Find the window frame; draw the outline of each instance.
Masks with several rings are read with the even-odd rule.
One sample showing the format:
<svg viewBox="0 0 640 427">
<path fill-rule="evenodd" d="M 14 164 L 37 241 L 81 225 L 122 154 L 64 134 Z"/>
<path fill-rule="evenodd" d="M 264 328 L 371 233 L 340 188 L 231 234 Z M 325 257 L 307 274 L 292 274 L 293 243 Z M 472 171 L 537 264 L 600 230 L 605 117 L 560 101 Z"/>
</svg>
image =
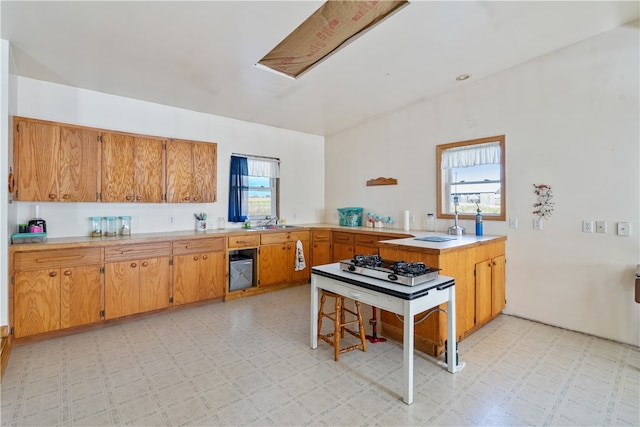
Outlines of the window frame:
<svg viewBox="0 0 640 427">
<path fill-rule="evenodd" d="M 505 135 L 500 135 L 489 137 L 476 139 L 443 144 L 436 146 L 436 170 L 437 210 L 436 212 L 437 218 L 448 219 L 454 219 L 456 214 L 445 212 L 445 206 L 443 202 L 444 189 L 443 170 L 441 169 L 443 152 L 448 149 L 483 144 L 493 142 L 499 142 L 500 146 L 500 214 L 483 214 L 483 220 L 496 221 L 506 221 L 506 158 Z M 458 220 L 471 220 L 475 219 L 475 214 L 463 213 L 458 212 Z"/>
<path fill-rule="evenodd" d="M 269 187 L 255 187 L 249 186 L 247 192 L 256 191 L 270 191 L 271 195 L 271 199 L 270 214 L 266 215 L 253 215 L 247 214 L 247 218 L 250 220 L 264 220 L 269 219 L 274 217 L 278 217 L 279 207 L 279 178 L 269 178 Z M 256 176 L 249 175 L 249 179 Z M 249 207 L 247 205 L 247 210 Z"/>
</svg>

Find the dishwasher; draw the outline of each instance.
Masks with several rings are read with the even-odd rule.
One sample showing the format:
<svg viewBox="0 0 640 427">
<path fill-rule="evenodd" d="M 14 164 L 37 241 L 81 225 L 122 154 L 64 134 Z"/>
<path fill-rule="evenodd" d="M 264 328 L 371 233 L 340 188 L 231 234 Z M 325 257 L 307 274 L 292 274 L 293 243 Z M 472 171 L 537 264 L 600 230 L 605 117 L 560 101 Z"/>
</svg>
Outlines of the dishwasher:
<svg viewBox="0 0 640 427">
<path fill-rule="evenodd" d="M 253 258 L 249 256 L 239 255 L 234 255 L 229 258 L 230 262 L 229 275 L 229 291 L 234 291 L 249 288 L 253 286 Z"/>
</svg>

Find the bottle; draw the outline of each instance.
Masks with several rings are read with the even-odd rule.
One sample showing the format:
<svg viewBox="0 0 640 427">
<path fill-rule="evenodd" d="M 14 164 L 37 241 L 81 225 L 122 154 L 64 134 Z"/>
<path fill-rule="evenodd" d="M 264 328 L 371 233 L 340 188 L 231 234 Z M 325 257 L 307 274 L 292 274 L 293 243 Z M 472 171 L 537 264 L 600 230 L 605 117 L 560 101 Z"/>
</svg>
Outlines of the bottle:
<svg viewBox="0 0 640 427">
<path fill-rule="evenodd" d="M 475 227 L 476 235 L 478 236 L 482 236 L 483 234 L 483 221 L 481 213 L 481 211 L 478 206 L 476 217 L 475 215 Z"/>
<path fill-rule="evenodd" d="M 107 216 L 109 217 L 104 217 L 106 221 L 106 226 L 104 236 L 109 237 L 113 237 L 117 235 L 117 230 L 116 217 L 114 216 Z"/>
<path fill-rule="evenodd" d="M 435 223 L 435 217 L 433 213 L 427 213 L 425 221 L 426 231 L 430 231 L 433 232 L 436 230 Z"/>
<path fill-rule="evenodd" d="M 120 235 L 125 236 L 129 236 L 131 233 L 131 216 L 121 216 L 120 219 L 121 222 L 120 227 Z"/>
<path fill-rule="evenodd" d="M 90 217 L 91 225 L 90 237 L 102 237 L 102 217 Z"/>
</svg>

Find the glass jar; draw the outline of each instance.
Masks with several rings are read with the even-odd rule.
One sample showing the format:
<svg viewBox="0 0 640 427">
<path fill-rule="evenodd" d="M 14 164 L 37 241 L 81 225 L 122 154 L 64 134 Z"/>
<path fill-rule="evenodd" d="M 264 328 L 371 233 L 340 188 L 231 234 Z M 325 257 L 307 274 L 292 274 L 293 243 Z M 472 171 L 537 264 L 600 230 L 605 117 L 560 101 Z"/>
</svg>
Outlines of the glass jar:
<svg viewBox="0 0 640 427">
<path fill-rule="evenodd" d="M 90 236 L 93 237 L 102 237 L 102 217 L 90 217 L 91 227 L 90 232 Z"/>
<path fill-rule="evenodd" d="M 435 215 L 432 213 L 427 213 L 425 220 L 426 230 L 427 231 L 436 231 L 435 219 Z"/>
<path fill-rule="evenodd" d="M 125 236 L 129 236 L 131 233 L 131 217 L 129 216 L 120 216 L 120 235 Z"/>
<path fill-rule="evenodd" d="M 113 237 L 117 235 L 117 230 L 116 217 L 114 216 L 108 216 L 110 217 L 105 217 L 106 223 L 105 231 L 104 235 L 107 237 Z"/>
</svg>

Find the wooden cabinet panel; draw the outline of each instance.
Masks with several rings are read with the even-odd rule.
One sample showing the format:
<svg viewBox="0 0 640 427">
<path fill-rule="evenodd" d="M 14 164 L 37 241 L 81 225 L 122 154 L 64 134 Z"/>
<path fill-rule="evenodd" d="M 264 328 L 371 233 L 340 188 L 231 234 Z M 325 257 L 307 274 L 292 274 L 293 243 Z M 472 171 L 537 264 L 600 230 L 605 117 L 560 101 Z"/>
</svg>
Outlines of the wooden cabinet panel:
<svg viewBox="0 0 640 427">
<path fill-rule="evenodd" d="M 24 252 L 19 252 L 15 254 L 14 261 L 15 270 L 20 271 L 53 268 L 58 268 L 61 266 L 71 266 L 97 264 L 101 262 L 101 248 L 70 248 L 65 249 Z"/>
<path fill-rule="evenodd" d="M 492 273 L 491 260 L 487 260 L 476 264 L 475 267 L 475 318 L 476 324 L 482 324 L 487 322 L 492 316 L 492 301 L 491 282 Z"/>
<path fill-rule="evenodd" d="M 170 287 L 171 283 L 170 274 L 170 266 L 168 257 L 158 257 L 156 258 L 144 259 L 140 261 L 139 272 L 140 312 L 150 311 L 170 306 Z"/>
<path fill-rule="evenodd" d="M 211 238 L 188 240 L 184 240 L 173 242 L 172 247 L 172 251 L 173 255 L 192 254 L 206 252 L 213 252 L 224 251 L 225 245 L 224 237 L 219 237 L 215 238 Z"/>
<path fill-rule="evenodd" d="M 228 248 L 230 249 L 251 248 L 259 246 L 260 242 L 260 236 L 257 234 L 249 234 L 241 236 L 232 236 L 228 237 Z"/>
<path fill-rule="evenodd" d="M 103 133 L 102 138 L 103 142 L 102 149 L 102 202 L 125 202 L 158 203 L 162 202 L 163 184 L 163 141 L 158 139 L 139 137 L 125 134 L 109 133 Z"/>
<path fill-rule="evenodd" d="M 173 292 L 174 304 L 183 304 L 223 296 L 225 287 L 225 263 L 226 257 L 224 252 L 208 252 L 206 253 L 174 256 L 174 267 Z"/>
<path fill-rule="evenodd" d="M 105 253 L 104 257 L 106 262 L 129 260 L 157 257 L 166 257 L 170 255 L 171 251 L 171 242 L 156 242 L 152 243 L 140 243 L 125 245 L 110 246 L 105 248 Z"/>
<path fill-rule="evenodd" d="M 58 173 L 59 127 L 52 123 L 36 122 L 24 120 L 18 120 L 15 130 L 14 139 L 14 161 L 16 184 L 16 190 L 15 199 L 26 201 L 49 201 L 49 194 L 57 194 Z"/>
<path fill-rule="evenodd" d="M 14 299 L 14 336 L 17 338 L 60 329 L 60 287 L 59 268 L 50 270 L 44 270 L 20 272 L 15 272 Z"/>
<path fill-rule="evenodd" d="M 60 308 L 61 328 L 65 328 L 98 322 L 101 318 L 103 290 L 102 278 L 99 265 L 90 265 L 70 268 L 62 268 L 60 277 L 61 279 Z"/>
<path fill-rule="evenodd" d="M 312 241 L 311 248 L 311 265 L 315 266 L 327 264 L 332 262 L 331 243 L 331 231 L 327 230 L 311 230 L 311 237 Z"/>
<path fill-rule="evenodd" d="M 124 262 L 105 263 L 105 319 L 111 319 L 132 314 L 138 313 L 140 306 L 140 297 L 139 278 L 138 261 L 122 261 Z"/>
<path fill-rule="evenodd" d="M 259 252 L 259 287 L 265 287 L 286 282 L 289 277 L 289 270 L 291 263 L 289 260 L 290 252 L 286 244 L 273 245 L 261 246 Z"/>
<path fill-rule="evenodd" d="M 171 140 L 167 143 L 166 156 L 166 179 L 167 199 L 168 203 L 188 203 L 192 202 L 203 203 L 211 203 L 216 201 L 217 180 L 216 176 L 217 164 L 217 144 L 189 141 Z"/>
<path fill-rule="evenodd" d="M 492 316 L 496 316 L 502 312 L 506 304 L 506 294 L 505 289 L 506 277 L 505 279 L 506 260 L 504 254 L 493 258 L 492 259 Z"/>
<path fill-rule="evenodd" d="M 336 262 L 347 259 L 352 259 L 355 254 L 354 239 L 353 233 L 339 232 L 332 232 L 332 249 L 333 247 L 332 261 Z"/>
<path fill-rule="evenodd" d="M 199 299 L 206 299 L 220 297 L 224 296 L 225 287 L 225 263 L 226 257 L 224 252 L 212 252 L 210 253 L 204 253 L 199 267 L 199 280 L 200 286 Z"/>
<path fill-rule="evenodd" d="M 50 194 L 50 201 L 75 202 L 97 202 L 100 189 L 100 170 L 101 148 L 99 140 L 100 133 L 96 130 L 65 126 L 60 126 L 60 141 L 58 171 L 58 194 L 54 201 Z"/>
</svg>

